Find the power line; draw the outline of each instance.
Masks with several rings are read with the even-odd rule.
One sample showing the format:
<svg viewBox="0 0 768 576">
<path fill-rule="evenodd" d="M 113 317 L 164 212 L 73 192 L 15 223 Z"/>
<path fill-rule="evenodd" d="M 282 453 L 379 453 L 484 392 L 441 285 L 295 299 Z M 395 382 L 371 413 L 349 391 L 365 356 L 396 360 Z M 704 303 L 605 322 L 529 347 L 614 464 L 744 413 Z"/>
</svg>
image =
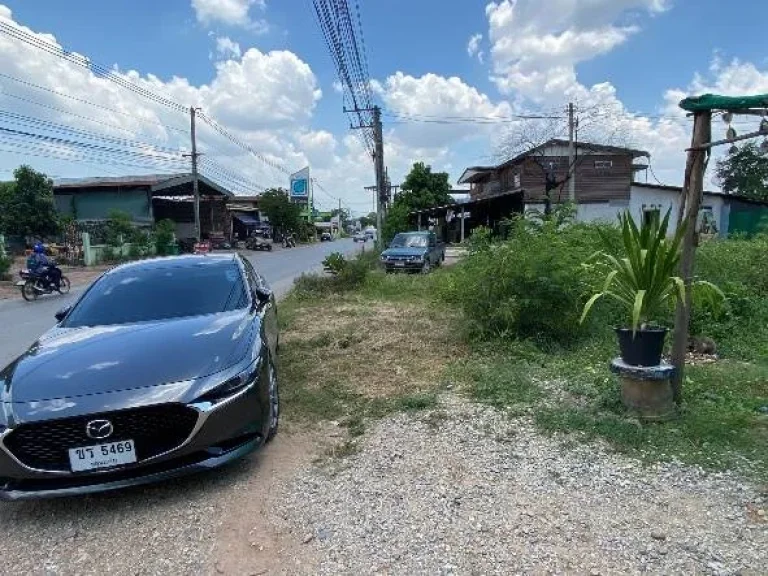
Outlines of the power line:
<svg viewBox="0 0 768 576">
<path fill-rule="evenodd" d="M 186 107 L 168 98 L 155 93 L 126 79 L 109 68 L 93 62 L 89 59 L 81 57 L 72 52 L 67 51 L 55 44 L 50 43 L 40 38 L 6 22 L 0 22 L 0 33 L 25 43 L 30 46 L 41 50 L 66 61 L 91 71 L 97 76 L 108 80 L 143 97 L 156 103 L 177 111 L 186 112 Z"/>
<path fill-rule="evenodd" d="M 71 95 L 65 92 L 36 84 L 4 73 L 0 73 L 0 77 L 8 79 L 29 87 L 48 92 L 64 98 L 91 106 L 96 108 L 133 119 L 137 120 L 136 114 L 118 110 Z M 161 126 L 167 129 L 187 134 L 188 130 L 168 125 L 161 122 L 147 119 L 138 119 L 145 123 L 149 123 Z M 23 100 L 25 99 L 21 97 L 11 95 L 4 91 L 3 94 Z M 27 100 L 29 102 L 42 106 L 50 107 L 49 106 Z"/>
</svg>

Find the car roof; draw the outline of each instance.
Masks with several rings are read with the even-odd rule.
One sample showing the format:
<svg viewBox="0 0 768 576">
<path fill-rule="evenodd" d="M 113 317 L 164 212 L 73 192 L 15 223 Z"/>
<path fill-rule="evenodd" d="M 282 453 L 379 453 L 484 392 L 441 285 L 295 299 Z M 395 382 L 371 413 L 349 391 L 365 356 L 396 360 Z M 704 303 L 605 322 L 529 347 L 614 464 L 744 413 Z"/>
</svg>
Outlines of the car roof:
<svg viewBox="0 0 768 576">
<path fill-rule="evenodd" d="M 233 253 L 214 253 L 212 254 L 192 254 L 177 256 L 153 258 L 131 262 L 119 265 L 109 270 L 106 274 L 119 273 L 127 271 L 140 271 L 166 268 L 180 268 L 203 264 L 223 264 L 227 262 L 236 262 L 237 255 Z"/>
</svg>

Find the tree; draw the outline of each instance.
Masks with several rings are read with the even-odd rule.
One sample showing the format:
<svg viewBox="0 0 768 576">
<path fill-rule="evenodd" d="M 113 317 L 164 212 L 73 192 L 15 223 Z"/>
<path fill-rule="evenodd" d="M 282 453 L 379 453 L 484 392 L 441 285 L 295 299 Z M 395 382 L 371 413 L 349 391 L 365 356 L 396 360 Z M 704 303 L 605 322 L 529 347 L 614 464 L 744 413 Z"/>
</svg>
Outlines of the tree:
<svg viewBox="0 0 768 576">
<path fill-rule="evenodd" d="M 364 228 L 371 226 L 375 226 L 377 218 L 375 212 L 370 212 L 367 216 L 359 217 L 360 225 Z"/>
<path fill-rule="evenodd" d="M 723 191 L 756 200 L 768 200 L 768 158 L 762 155 L 757 145 L 750 142 L 736 148 L 734 152 L 717 162 L 716 169 L 716 177 Z"/>
<path fill-rule="evenodd" d="M 22 166 L 14 171 L 14 182 L 6 183 L 0 188 L 0 229 L 9 234 L 38 238 L 43 238 L 56 234 L 60 228 L 53 195 L 53 183 L 45 174 L 38 172 L 27 166 Z"/>
<path fill-rule="evenodd" d="M 267 189 L 260 197 L 259 205 L 260 209 L 267 217 L 272 227 L 280 231 L 297 230 L 301 227 L 301 205 L 291 202 L 287 191 L 281 188 Z"/>
<path fill-rule="evenodd" d="M 442 172 L 432 172 L 431 167 L 421 162 L 416 162 L 406 177 L 401 187 L 401 191 L 397 196 L 389 209 L 383 227 L 383 238 L 388 242 L 396 233 L 409 230 L 409 213 L 415 211 L 449 204 L 453 201 L 450 196 L 451 187 L 448 173 Z"/>
</svg>

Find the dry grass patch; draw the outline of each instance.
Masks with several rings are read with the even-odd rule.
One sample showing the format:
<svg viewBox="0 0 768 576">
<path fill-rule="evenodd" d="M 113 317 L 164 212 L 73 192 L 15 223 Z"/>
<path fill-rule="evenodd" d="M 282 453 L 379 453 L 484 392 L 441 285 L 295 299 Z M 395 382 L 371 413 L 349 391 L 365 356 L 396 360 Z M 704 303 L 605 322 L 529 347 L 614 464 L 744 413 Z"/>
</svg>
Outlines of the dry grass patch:
<svg viewBox="0 0 768 576">
<path fill-rule="evenodd" d="M 294 311 L 295 319 L 291 326 L 282 333 L 281 340 L 283 363 L 303 381 L 303 386 L 308 389 L 339 388 L 366 398 L 392 398 L 432 390 L 438 385 L 448 362 L 465 352 L 453 328 L 455 319 L 444 310 L 437 310 L 433 307 L 402 303 L 395 304 L 358 298 L 345 301 L 300 306 Z"/>
</svg>

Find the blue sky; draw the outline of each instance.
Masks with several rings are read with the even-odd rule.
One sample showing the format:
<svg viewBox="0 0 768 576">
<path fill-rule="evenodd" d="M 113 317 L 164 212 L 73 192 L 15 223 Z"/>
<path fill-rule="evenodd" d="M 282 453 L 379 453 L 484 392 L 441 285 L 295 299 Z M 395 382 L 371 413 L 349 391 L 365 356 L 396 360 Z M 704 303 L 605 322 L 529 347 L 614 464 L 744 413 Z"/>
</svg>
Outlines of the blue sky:
<svg viewBox="0 0 768 576">
<path fill-rule="evenodd" d="M 582 110 L 611 110 L 599 128 L 616 127 L 632 144 L 652 151 L 656 175 L 667 183 L 679 184 L 688 125 L 674 107 L 675 99 L 684 93 L 712 90 L 728 93 L 768 90 L 768 56 L 764 47 L 764 7 L 756 0 L 733 0 L 725 6 L 717 0 L 524 0 L 512 1 L 360 0 L 370 72 L 379 102 L 395 113 L 414 114 L 500 116 L 520 111 L 561 110 L 569 100 L 576 100 Z M 158 76 L 154 89 L 180 101 L 193 100 L 254 147 L 293 171 L 307 161 L 330 194 L 317 200 L 327 205 L 339 196 L 358 213 L 369 206 L 361 186 L 373 182 L 372 167 L 350 136 L 347 119 L 341 112 L 341 96 L 333 87 L 336 74 L 311 12 L 311 0 L 79 0 L 73 3 L 44 0 L 0 0 L 12 23 L 52 36 L 65 48 L 91 57 L 94 61 L 137 72 L 141 81 Z M 508 124 L 441 126 L 423 124 L 386 126 L 388 162 L 394 181 L 402 177 L 412 162 L 422 159 L 450 172 L 454 182 L 465 165 L 495 159 Z M 108 102 L 123 95 L 93 92 L 59 66 L 41 65 L 34 50 L 17 50 L 7 38 L 0 46 L 0 57 L 12 59 L 16 77 Z M 265 186 L 283 184 L 282 176 L 250 159 L 223 153 L 216 159 L 229 169 Z M 37 157 L 33 163 L 57 175 L 93 175 L 95 167 Z M 7 171 L 19 163 L 20 154 L 0 153 L 0 170 Z M 19 103 L 0 96 L 0 109 L 19 112 Z M 183 139 L 160 134 L 170 145 L 183 146 Z M 480 34 L 475 50 L 468 51 L 469 39 Z M 19 87 L 2 79 L 0 86 L 7 91 Z"/>
</svg>

